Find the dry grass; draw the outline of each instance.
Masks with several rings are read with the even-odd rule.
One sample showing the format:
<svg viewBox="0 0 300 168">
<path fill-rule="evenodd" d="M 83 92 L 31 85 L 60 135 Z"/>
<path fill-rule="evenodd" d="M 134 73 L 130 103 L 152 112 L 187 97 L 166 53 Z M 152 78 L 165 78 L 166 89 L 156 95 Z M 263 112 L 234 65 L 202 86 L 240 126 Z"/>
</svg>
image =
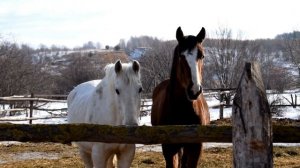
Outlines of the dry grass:
<svg viewBox="0 0 300 168">
<path fill-rule="evenodd" d="M 67 167 L 82 168 L 84 164 L 82 164 L 76 147 L 67 145 L 51 143 L 24 143 L 20 144 L 0 145 L 0 163 L 0 167 L 7 168 L 56 168 Z"/>
<path fill-rule="evenodd" d="M 19 144 L 0 145 L 0 167 L 3 168 L 73 168 L 84 168 L 83 164 L 79 156 L 78 151 L 76 147 L 67 145 L 51 143 L 23 143 Z M 219 167 L 227 168 L 232 167 L 232 148 L 212 148 L 204 150 L 202 159 L 199 167 L 204 168 L 215 168 L 213 167 L 221 168 Z M 300 168 L 300 147 L 274 147 L 274 167 L 293 168 Z M 162 168 L 165 166 L 163 157 L 161 152 L 156 152 L 152 151 L 146 152 L 137 151 L 135 158 L 132 165 L 133 168 Z M 25 153 L 30 156 L 31 153 L 34 158 L 21 157 Z"/>
</svg>

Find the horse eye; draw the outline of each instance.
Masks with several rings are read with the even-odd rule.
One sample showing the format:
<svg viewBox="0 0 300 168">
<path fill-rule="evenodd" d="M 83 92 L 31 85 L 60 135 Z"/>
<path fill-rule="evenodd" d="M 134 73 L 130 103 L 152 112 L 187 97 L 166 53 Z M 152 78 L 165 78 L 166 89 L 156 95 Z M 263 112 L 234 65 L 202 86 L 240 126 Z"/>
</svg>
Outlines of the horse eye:
<svg viewBox="0 0 300 168">
<path fill-rule="evenodd" d="M 115 89 L 116 92 L 119 96 L 120 93 L 118 89 Z"/>
<path fill-rule="evenodd" d="M 142 87 L 140 87 L 138 92 L 141 93 L 143 91 Z"/>
<path fill-rule="evenodd" d="M 204 58 L 204 52 L 200 50 L 198 50 L 197 55 L 197 59 L 201 59 Z"/>
<path fill-rule="evenodd" d="M 204 55 L 202 53 L 198 52 L 197 57 L 197 59 L 203 59 L 204 57 Z"/>
</svg>

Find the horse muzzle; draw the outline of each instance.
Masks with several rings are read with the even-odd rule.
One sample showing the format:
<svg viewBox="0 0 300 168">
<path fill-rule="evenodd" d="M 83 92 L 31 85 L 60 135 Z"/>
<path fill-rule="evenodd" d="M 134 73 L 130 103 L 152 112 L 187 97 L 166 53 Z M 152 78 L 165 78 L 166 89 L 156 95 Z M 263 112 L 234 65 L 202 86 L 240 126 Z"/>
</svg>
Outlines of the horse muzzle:
<svg viewBox="0 0 300 168">
<path fill-rule="evenodd" d="M 137 116 L 136 118 L 126 118 L 123 122 L 124 125 L 131 126 L 138 126 L 139 125 L 139 121 Z"/>
<path fill-rule="evenodd" d="M 187 90 L 187 96 L 189 100 L 196 100 L 198 97 L 202 92 L 202 86 L 200 86 L 196 89 L 192 87 L 188 87 L 190 88 Z"/>
</svg>

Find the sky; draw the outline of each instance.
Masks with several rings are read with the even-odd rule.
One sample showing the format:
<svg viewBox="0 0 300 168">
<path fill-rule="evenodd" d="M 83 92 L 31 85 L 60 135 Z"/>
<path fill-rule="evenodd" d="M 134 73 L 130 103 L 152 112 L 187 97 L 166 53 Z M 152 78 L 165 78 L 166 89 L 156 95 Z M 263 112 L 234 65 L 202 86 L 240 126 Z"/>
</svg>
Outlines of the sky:
<svg viewBox="0 0 300 168">
<path fill-rule="evenodd" d="M 121 39 L 127 40 L 131 37 L 136 37 L 144 35 L 155 37 L 162 40 L 174 40 L 177 27 L 180 25 L 185 35 L 195 35 L 200 31 L 201 27 L 205 27 L 208 37 L 214 38 L 219 29 L 228 29 L 232 30 L 233 37 L 248 39 L 273 38 L 278 34 L 300 30 L 300 12 L 299 8 L 300 4 L 300 0 L 245 0 L 186 0 L 182 1 L 176 0 L 0 0 L 0 38 L 5 39 L 13 40 L 14 42 L 27 44 L 33 47 L 38 47 L 43 44 L 49 47 L 53 44 L 72 48 L 80 46 L 89 41 L 100 42 L 103 47 L 106 45 L 114 46 L 118 44 Z"/>
</svg>

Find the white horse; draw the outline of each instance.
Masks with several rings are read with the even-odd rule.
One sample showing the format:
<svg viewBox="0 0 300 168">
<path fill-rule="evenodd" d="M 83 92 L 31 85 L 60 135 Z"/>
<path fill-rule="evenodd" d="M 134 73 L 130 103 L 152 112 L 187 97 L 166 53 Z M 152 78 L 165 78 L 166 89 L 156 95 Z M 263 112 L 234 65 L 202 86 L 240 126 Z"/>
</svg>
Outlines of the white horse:
<svg viewBox="0 0 300 168">
<path fill-rule="evenodd" d="M 68 96 L 67 100 L 68 104 L 68 123 L 89 123 L 107 125 L 139 125 L 140 101 L 140 92 L 142 91 L 142 87 L 140 79 L 140 66 L 138 62 L 134 61 L 130 63 L 123 63 L 123 65 L 120 60 L 114 64 L 110 64 L 105 67 L 105 77 L 101 80 L 95 80 L 86 82 L 79 85 L 72 90 Z M 133 160 L 135 152 L 135 144 L 121 144 L 111 143 L 89 142 L 77 142 L 80 152 L 81 157 L 84 162 L 86 168 L 102 168 L 113 167 L 113 158 L 115 154 L 117 157 L 118 168 L 129 168 Z"/>
</svg>

